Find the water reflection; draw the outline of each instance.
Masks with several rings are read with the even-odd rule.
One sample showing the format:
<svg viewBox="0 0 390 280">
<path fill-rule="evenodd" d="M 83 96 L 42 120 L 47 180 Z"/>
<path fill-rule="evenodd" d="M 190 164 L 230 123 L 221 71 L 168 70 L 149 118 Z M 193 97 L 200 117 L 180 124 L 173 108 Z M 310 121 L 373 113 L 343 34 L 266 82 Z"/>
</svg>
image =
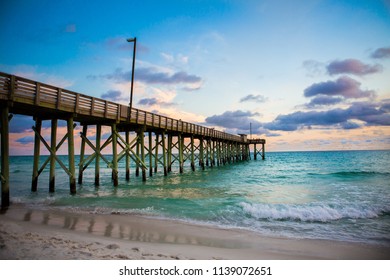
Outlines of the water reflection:
<svg viewBox="0 0 390 280">
<path fill-rule="evenodd" d="M 102 216 L 96 216 L 88 214 L 66 213 L 27 210 L 26 212 L 22 212 L 19 219 L 23 221 L 53 227 L 58 227 L 82 233 L 83 232 L 98 236 L 102 236 L 140 242 L 159 243 L 188 244 L 212 247 L 227 248 L 239 248 L 250 247 L 248 242 L 230 242 L 221 238 L 206 237 L 186 232 L 179 233 L 175 228 L 170 229 L 169 226 L 165 228 L 160 228 L 163 223 L 157 222 L 161 225 L 153 225 L 154 220 L 150 219 L 150 224 L 143 224 L 145 220 L 133 222 L 130 221 L 133 217 L 126 216 L 110 215 L 106 217 Z M 125 218 L 129 218 L 127 223 Z M 14 212 L 11 216 L 15 216 Z"/>
</svg>

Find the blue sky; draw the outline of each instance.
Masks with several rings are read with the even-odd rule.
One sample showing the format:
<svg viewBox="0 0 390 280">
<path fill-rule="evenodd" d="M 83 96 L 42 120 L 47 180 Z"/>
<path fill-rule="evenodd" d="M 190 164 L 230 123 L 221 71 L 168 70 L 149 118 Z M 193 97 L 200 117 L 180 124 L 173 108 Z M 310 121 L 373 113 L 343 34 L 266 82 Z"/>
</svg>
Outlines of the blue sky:
<svg viewBox="0 0 390 280">
<path fill-rule="evenodd" d="M 106 98 L 124 104 L 129 102 L 132 44 L 126 42 L 126 38 L 137 36 L 137 58 L 135 76 L 134 106 L 233 133 L 248 133 L 251 122 L 254 135 L 268 139 L 268 150 L 390 149 L 390 2 L 377 0 L 357 1 L 262 1 L 212 1 L 198 0 L 170 1 L 38 1 L 16 0 L 0 2 L 0 35 L 2 39 L 0 46 L 0 71 L 24 76 L 93 96 Z M 12 124 L 15 128 L 11 134 L 15 151 L 28 151 L 32 140 L 31 124 L 20 117 L 15 117 Z"/>
</svg>

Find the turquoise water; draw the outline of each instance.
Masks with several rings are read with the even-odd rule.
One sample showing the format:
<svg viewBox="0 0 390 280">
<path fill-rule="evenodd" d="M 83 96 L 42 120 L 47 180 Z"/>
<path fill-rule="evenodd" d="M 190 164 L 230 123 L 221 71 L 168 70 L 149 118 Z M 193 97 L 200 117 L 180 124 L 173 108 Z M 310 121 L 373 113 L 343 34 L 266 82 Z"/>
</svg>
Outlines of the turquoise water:
<svg viewBox="0 0 390 280">
<path fill-rule="evenodd" d="M 84 183 L 79 185 L 76 196 L 69 195 L 68 177 L 57 163 L 56 180 L 56 193 L 48 194 L 48 169 L 43 172 L 39 179 L 39 188 L 37 193 L 30 193 L 32 166 L 32 157 L 11 157 L 11 202 L 32 204 L 36 207 L 49 207 L 64 208 L 74 211 L 111 214 L 113 212 L 152 215 L 162 218 L 184 220 L 189 222 L 231 228 L 242 228 L 257 232 L 263 235 L 350 241 L 380 244 L 390 246 L 390 151 L 337 151 L 335 152 L 289 152 L 267 153 L 265 162 L 261 160 L 242 162 L 213 168 L 207 167 L 203 172 L 199 167 L 194 173 L 187 162 L 183 174 L 178 173 L 179 168 L 175 165 L 168 177 L 164 177 L 161 166 L 157 174 L 143 182 L 141 177 L 135 177 L 133 167 L 130 182 L 124 179 L 124 162 L 120 162 L 120 182 L 118 187 L 113 187 L 110 170 L 101 162 L 101 185 L 98 189 L 94 185 L 94 168 L 92 164 L 84 173 Z M 60 157 L 66 162 L 66 156 Z"/>
</svg>

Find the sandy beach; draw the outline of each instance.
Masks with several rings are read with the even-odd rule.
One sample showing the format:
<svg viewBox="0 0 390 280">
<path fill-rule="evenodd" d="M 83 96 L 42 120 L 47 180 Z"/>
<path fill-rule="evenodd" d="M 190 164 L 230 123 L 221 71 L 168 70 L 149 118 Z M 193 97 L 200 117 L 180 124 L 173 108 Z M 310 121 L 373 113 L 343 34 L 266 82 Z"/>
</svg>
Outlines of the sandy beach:
<svg viewBox="0 0 390 280">
<path fill-rule="evenodd" d="M 114 259 L 161 260 L 198 259 L 202 260 L 225 259 L 268 259 L 273 260 L 304 259 L 346 259 L 350 260 L 359 259 L 390 259 L 389 248 L 366 244 L 320 240 L 273 238 L 261 236 L 249 231 L 232 229 L 225 229 L 196 225 L 146 216 L 126 215 L 115 213 L 110 214 L 82 213 L 73 213 L 57 209 L 36 209 L 27 207 L 23 205 L 14 205 L 0 215 L 0 259 L 54 260 L 79 259 Z"/>
</svg>

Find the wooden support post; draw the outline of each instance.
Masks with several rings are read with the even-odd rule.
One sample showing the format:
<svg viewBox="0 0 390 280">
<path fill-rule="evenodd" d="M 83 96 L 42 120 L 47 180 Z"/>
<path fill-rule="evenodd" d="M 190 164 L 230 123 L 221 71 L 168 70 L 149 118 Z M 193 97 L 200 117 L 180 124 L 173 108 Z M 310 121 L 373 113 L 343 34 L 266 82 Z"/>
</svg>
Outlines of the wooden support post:
<svg viewBox="0 0 390 280">
<path fill-rule="evenodd" d="M 164 176 L 167 176 L 167 158 L 166 151 L 165 136 L 165 132 L 162 132 L 162 141 L 163 157 L 164 172 Z"/>
<path fill-rule="evenodd" d="M 136 150 L 136 157 L 139 158 L 140 154 L 140 137 L 139 133 L 137 133 Z M 139 171 L 140 165 L 138 161 L 136 161 L 136 177 L 139 177 Z"/>
<path fill-rule="evenodd" d="M 153 166 L 152 168 L 153 162 L 153 157 L 152 150 L 153 152 L 152 141 L 152 132 L 150 131 L 148 132 L 149 148 L 149 176 L 152 177 L 153 175 Z"/>
<path fill-rule="evenodd" d="M 262 160 L 265 160 L 265 143 L 262 143 Z"/>
<path fill-rule="evenodd" d="M 130 156 L 128 151 L 126 151 L 125 162 L 125 173 L 126 173 L 125 177 L 128 182 L 130 179 Z M 127 131 L 125 133 L 125 140 L 127 145 L 129 145 L 130 141 L 130 133 L 131 132 Z"/>
<path fill-rule="evenodd" d="M 40 140 L 39 136 L 35 133 L 34 142 L 34 151 L 33 170 L 31 191 L 36 193 L 38 186 L 38 180 L 39 174 L 38 169 L 39 169 L 40 149 Z M 35 128 L 39 134 L 41 133 L 42 121 L 41 119 L 37 118 L 36 117 L 35 124 Z"/>
<path fill-rule="evenodd" d="M 49 192 L 54 192 L 55 190 L 55 177 L 56 159 L 55 160 L 56 153 L 56 146 L 57 146 L 56 142 L 57 130 L 58 120 L 56 119 L 52 119 L 51 122 L 51 150 L 53 151 L 50 155 L 50 165 L 49 184 Z"/>
<path fill-rule="evenodd" d="M 141 159 L 144 164 L 145 162 L 145 155 L 144 138 L 144 130 L 143 128 L 140 132 L 140 137 Z M 142 165 L 142 180 L 145 181 L 146 181 L 146 171 L 145 166 Z"/>
<path fill-rule="evenodd" d="M 8 120 L 9 108 L 5 105 L 1 110 L 1 168 L 1 209 L 7 209 L 10 203 L 9 182 L 9 118 Z"/>
<path fill-rule="evenodd" d="M 71 117 L 67 119 L 67 123 L 68 143 L 68 150 L 69 170 L 69 177 L 70 193 L 75 195 L 76 191 L 76 186 L 75 165 L 75 161 L 74 140 L 74 126 L 73 117 Z"/>
<path fill-rule="evenodd" d="M 170 134 L 168 134 L 168 149 L 167 153 L 168 163 L 168 172 L 171 172 L 172 170 L 172 146 L 173 138 L 172 140 L 173 136 Z"/>
<path fill-rule="evenodd" d="M 257 160 L 257 156 L 256 143 L 254 145 L 254 160 Z"/>
<path fill-rule="evenodd" d="M 100 184 L 100 162 L 101 144 L 101 126 L 102 125 L 98 124 L 96 126 L 96 145 L 95 150 L 96 148 L 95 155 L 96 155 L 95 160 L 95 181 L 94 179 L 95 186 L 99 186 Z"/>
<path fill-rule="evenodd" d="M 195 136 L 191 135 L 191 167 L 192 171 L 195 171 L 195 164 L 194 157 L 195 159 L 194 150 L 194 137 Z"/>
<path fill-rule="evenodd" d="M 80 158 L 79 171 L 78 180 L 78 184 L 82 184 L 83 178 L 84 165 L 82 164 L 84 160 L 85 150 L 85 140 L 83 137 L 82 139 L 80 151 Z M 83 125 L 83 132 L 82 132 L 84 136 L 87 136 L 87 133 L 88 125 Z"/>
<path fill-rule="evenodd" d="M 155 134 L 155 157 L 154 172 L 157 173 L 158 167 L 158 162 L 159 154 L 158 156 L 159 140 L 159 135 L 157 134 Z"/>
<path fill-rule="evenodd" d="M 201 165 L 202 170 L 205 170 L 204 157 L 204 147 L 203 138 L 201 138 L 200 141 L 200 147 L 199 162 L 200 167 Z"/>
<path fill-rule="evenodd" d="M 214 140 L 211 140 L 210 145 L 211 145 L 210 147 L 211 153 L 210 152 L 211 159 L 210 157 L 211 167 L 213 167 L 215 166 L 215 144 Z"/>
<path fill-rule="evenodd" d="M 209 166 L 209 155 L 210 141 L 208 138 L 206 141 L 206 156 L 205 154 L 206 160 L 206 166 Z"/>
<path fill-rule="evenodd" d="M 112 124 L 111 126 L 112 134 L 112 151 L 113 155 L 112 164 L 112 177 L 114 185 L 114 186 L 118 186 L 119 182 L 118 181 L 118 160 L 117 155 L 118 157 L 117 150 L 117 133 L 116 124 Z"/>
<path fill-rule="evenodd" d="M 179 154 L 179 162 L 180 168 L 179 166 L 180 173 L 183 173 L 184 169 L 184 163 L 183 152 L 184 142 L 184 138 L 181 133 L 180 135 L 179 133 L 178 138 Z"/>
<path fill-rule="evenodd" d="M 154 147 L 155 151 L 154 149 L 154 173 L 157 173 L 158 163 L 158 146 L 160 145 L 159 141 L 159 137 L 157 133 L 155 135 L 156 145 Z"/>
<path fill-rule="evenodd" d="M 220 166 L 220 141 L 216 140 L 216 154 L 217 166 Z"/>
</svg>

